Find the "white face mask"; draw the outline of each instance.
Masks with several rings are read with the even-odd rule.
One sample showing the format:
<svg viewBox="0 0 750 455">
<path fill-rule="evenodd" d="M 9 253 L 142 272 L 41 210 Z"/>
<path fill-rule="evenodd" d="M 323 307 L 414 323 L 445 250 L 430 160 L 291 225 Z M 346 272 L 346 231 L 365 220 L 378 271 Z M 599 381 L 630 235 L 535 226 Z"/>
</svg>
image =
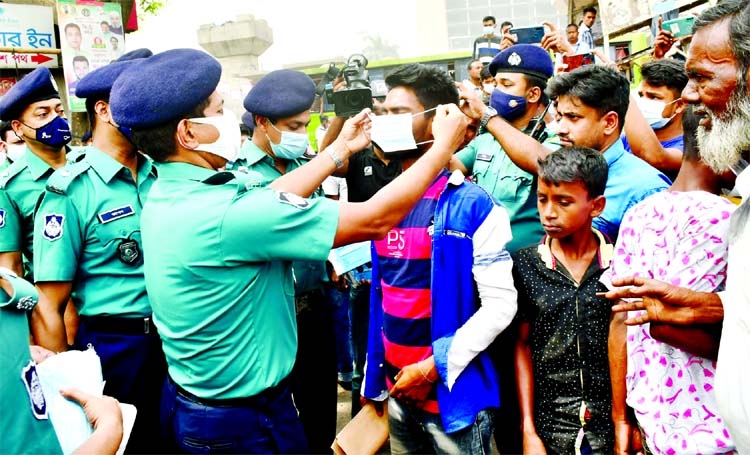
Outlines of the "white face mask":
<svg viewBox="0 0 750 455">
<path fill-rule="evenodd" d="M 370 133 L 371 140 L 385 153 L 403 152 L 416 150 L 417 146 L 425 143 L 432 142 L 432 140 L 418 143 L 415 141 L 412 128 L 413 117 L 422 113 L 413 114 L 407 113 L 402 114 L 398 114 L 374 116 L 370 116 L 372 122 Z"/>
<path fill-rule="evenodd" d="M 655 130 L 663 128 L 674 118 L 675 114 L 668 118 L 662 117 L 664 111 L 667 106 L 679 100 L 678 99 L 671 101 L 673 102 L 668 103 L 643 97 L 637 97 L 636 102 L 639 109 L 651 127 Z"/>
<path fill-rule="evenodd" d="M 13 162 L 17 161 L 21 156 L 23 156 L 26 151 L 26 143 L 14 144 L 10 144 L 6 144 L 7 150 L 7 157 Z"/>
<path fill-rule="evenodd" d="M 237 117 L 232 113 L 225 109 L 224 115 L 216 116 L 196 118 L 188 119 L 192 122 L 212 125 L 218 130 L 219 136 L 216 141 L 208 144 L 201 144 L 194 150 L 204 151 L 215 155 L 225 159 L 229 162 L 233 162 L 238 158 L 241 141 L 241 133 Z"/>
<path fill-rule="evenodd" d="M 492 94 L 492 93 L 496 87 L 495 84 L 489 83 L 485 83 L 481 85 L 483 86 L 483 90 L 487 95 Z"/>
<path fill-rule="evenodd" d="M 483 29 L 484 35 L 488 35 L 493 34 L 495 30 L 493 26 L 484 26 Z"/>
</svg>

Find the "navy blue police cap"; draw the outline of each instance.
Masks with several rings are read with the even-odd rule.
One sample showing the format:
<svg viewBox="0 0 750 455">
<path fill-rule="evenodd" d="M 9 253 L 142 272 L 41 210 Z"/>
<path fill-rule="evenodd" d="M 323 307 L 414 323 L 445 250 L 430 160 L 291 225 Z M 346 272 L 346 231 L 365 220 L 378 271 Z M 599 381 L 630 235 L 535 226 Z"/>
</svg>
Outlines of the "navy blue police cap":
<svg viewBox="0 0 750 455">
<path fill-rule="evenodd" d="M 92 71 L 85 75 L 78 83 L 76 90 L 76 96 L 80 98 L 95 99 L 107 99 L 113 85 L 122 72 L 132 65 L 144 59 L 134 59 L 136 60 L 116 61 Z"/>
<path fill-rule="evenodd" d="M 142 58 L 146 58 L 150 57 L 154 54 L 150 49 L 146 48 L 139 48 L 125 53 L 115 60 L 115 62 L 125 61 L 130 60 Z"/>
<path fill-rule="evenodd" d="M 244 112 L 241 117 L 241 120 L 243 124 L 251 130 L 254 130 L 255 126 L 255 123 L 254 118 L 252 113 L 248 112 Z"/>
<path fill-rule="evenodd" d="M 114 121 L 119 125 L 136 129 L 153 127 L 180 118 L 193 110 L 208 98 L 215 90 L 218 85 L 222 71 L 220 63 L 208 53 L 193 49 L 172 49 L 152 56 L 126 68 L 115 81 L 110 94 L 110 104 Z"/>
<path fill-rule="evenodd" d="M 310 109 L 315 98 L 315 84 L 309 76 L 299 71 L 284 69 L 270 72 L 258 81 L 246 96 L 244 102 L 245 109 L 253 114 L 272 119 L 284 118 L 293 116 Z"/>
<path fill-rule="evenodd" d="M 48 67 L 42 67 L 37 68 L 28 74 L 15 84 L 0 100 L 0 119 L 6 121 L 17 120 L 25 109 L 33 103 L 60 97 Z"/>
<path fill-rule="evenodd" d="M 496 55 L 489 65 L 490 74 L 494 76 L 499 72 L 528 74 L 546 80 L 552 77 L 554 70 L 552 60 L 548 52 L 538 45 L 532 44 L 517 44 L 507 48 Z"/>
</svg>

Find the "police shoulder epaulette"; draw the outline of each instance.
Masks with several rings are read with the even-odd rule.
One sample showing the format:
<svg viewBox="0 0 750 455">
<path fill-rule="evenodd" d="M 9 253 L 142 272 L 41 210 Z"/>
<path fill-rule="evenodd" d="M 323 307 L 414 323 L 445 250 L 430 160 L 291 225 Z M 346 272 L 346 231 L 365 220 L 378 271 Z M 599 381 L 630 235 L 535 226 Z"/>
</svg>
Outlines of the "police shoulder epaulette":
<svg viewBox="0 0 750 455">
<path fill-rule="evenodd" d="M 14 163 L 9 166 L 0 172 L 0 188 L 4 189 L 7 185 L 13 178 L 21 173 L 27 166 L 25 165 L 19 165 Z"/>
<path fill-rule="evenodd" d="M 235 174 L 229 171 L 225 171 L 223 172 L 219 172 L 204 180 L 201 182 L 210 185 L 223 185 L 231 180 L 235 179 Z"/>
<path fill-rule="evenodd" d="M 79 176 L 85 173 L 91 166 L 89 162 L 85 160 L 81 160 L 73 163 L 70 163 L 54 172 L 49 178 L 46 185 L 46 189 L 51 192 L 59 194 L 66 194 L 68 188 L 73 181 Z"/>
</svg>

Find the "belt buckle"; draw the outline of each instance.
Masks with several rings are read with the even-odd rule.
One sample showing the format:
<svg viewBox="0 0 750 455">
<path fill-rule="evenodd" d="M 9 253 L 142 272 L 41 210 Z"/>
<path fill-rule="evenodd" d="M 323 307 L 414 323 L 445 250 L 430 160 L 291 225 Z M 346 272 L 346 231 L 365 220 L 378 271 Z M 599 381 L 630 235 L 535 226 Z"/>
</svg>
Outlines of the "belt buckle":
<svg viewBox="0 0 750 455">
<path fill-rule="evenodd" d="M 144 334 L 150 334 L 150 317 L 146 317 L 143 319 L 144 325 Z"/>
</svg>

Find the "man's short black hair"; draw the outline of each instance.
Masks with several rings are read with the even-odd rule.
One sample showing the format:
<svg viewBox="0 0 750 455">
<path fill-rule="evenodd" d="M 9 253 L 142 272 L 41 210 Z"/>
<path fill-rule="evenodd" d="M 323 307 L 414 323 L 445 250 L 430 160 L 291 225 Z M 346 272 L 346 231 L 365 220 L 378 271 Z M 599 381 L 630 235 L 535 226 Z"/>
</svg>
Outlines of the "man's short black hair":
<svg viewBox="0 0 750 455">
<path fill-rule="evenodd" d="M 569 23 L 566 27 L 566 31 L 567 29 L 568 28 L 573 27 L 577 29 L 578 29 L 578 25 L 577 25 L 574 23 Z"/>
<path fill-rule="evenodd" d="M 74 57 L 73 56 L 72 63 L 79 62 L 84 62 L 88 65 L 89 65 L 89 61 L 88 58 L 82 55 L 78 55 Z"/>
<path fill-rule="evenodd" d="M 75 23 L 72 23 L 72 22 L 65 25 L 64 30 L 67 34 L 68 29 L 74 28 L 81 32 L 80 26 Z"/>
<path fill-rule="evenodd" d="M 467 70 L 470 70 L 472 65 L 476 62 L 480 62 L 481 64 L 481 60 L 477 59 L 472 59 L 467 65 Z"/>
<path fill-rule="evenodd" d="M 675 98 L 679 98 L 683 90 L 688 82 L 688 78 L 684 61 L 668 58 L 650 61 L 645 63 L 641 66 L 641 72 L 643 80 L 650 85 L 656 87 L 661 87 L 665 86 L 675 94 Z"/>
<path fill-rule="evenodd" d="M 10 131 L 13 131 L 10 121 L 0 121 L 0 141 L 6 142 L 7 140 L 6 134 Z"/>
<path fill-rule="evenodd" d="M 601 117 L 612 111 L 618 115 L 619 121 L 619 131 L 623 129 L 626 113 L 629 105 L 630 87 L 628 80 L 614 69 L 600 65 L 586 65 L 569 72 L 558 74 L 549 84 L 547 92 L 551 99 L 556 100 L 563 96 L 568 96 L 579 99 L 583 104 L 596 110 Z"/>
<path fill-rule="evenodd" d="M 588 6 L 583 9 L 583 15 L 587 14 L 588 13 L 592 13 L 596 15 L 597 13 L 597 11 L 595 7 L 591 6 Z"/>
<path fill-rule="evenodd" d="M 481 22 L 492 21 L 494 25 L 496 22 L 496 20 L 494 16 L 485 16 Z"/>
<path fill-rule="evenodd" d="M 109 28 L 110 23 L 109 25 L 109 22 L 105 21 L 103 21 L 99 24 L 101 25 L 105 25 L 106 24 Z"/>
<path fill-rule="evenodd" d="M 509 21 L 503 21 L 501 25 L 501 29 L 507 26 L 513 27 L 513 23 Z"/>
<path fill-rule="evenodd" d="M 480 78 L 483 80 L 489 78 L 493 78 L 494 80 L 494 76 L 490 73 L 488 65 L 484 65 L 482 69 L 480 74 Z"/>
<path fill-rule="evenodd" d="M 458 104 L 459 96 L 455 83 L 448 73 L 439 68 L 418 63 L 411 63 L 399 67 L 384 78 L 389 90 L 396 87 L 407 87 L 414 91 L 417 98 L 427 111 L 441 104 Z M 424 114 L 428 117 L 434 115 L 434 110 Z"/>
<path fill-rule="evenodd" d="M 131 140 L 136 146 L 138 150 L 147 155 L 157 162 L 165 162 L 169 157 L 175 153 L 176 147 L 175 133 L 179 122 L 184 119 L 205 117 L 204 111 L 209 105 L 210 101 L 207 97 L 202 103 L 195 107 L 192 111 L 185 114 L 180 117 L 159 125 L 141 129 L 133 129 Z"/>
<path fill-rule="evenodd" d="M 547 87 L 547 80 L 542 78 L 538 76 L 522 73 L 523 78 L 526 82 L 527 89 L 535 87 L 539 87 L 541 91 L 545 91 Z"/>
<path fill-rule="evenodd" d="M 546 183 L 556 185 L 563 183 L 571 183 L 580 182 L 584 184 L 590 199 L 603 196 L 608 176 L 608 164 L 601 153 L 590 148 L 578 146 L 560 148 L 543 158 L 538 160 L 538 178 Z"/>
</svg>

